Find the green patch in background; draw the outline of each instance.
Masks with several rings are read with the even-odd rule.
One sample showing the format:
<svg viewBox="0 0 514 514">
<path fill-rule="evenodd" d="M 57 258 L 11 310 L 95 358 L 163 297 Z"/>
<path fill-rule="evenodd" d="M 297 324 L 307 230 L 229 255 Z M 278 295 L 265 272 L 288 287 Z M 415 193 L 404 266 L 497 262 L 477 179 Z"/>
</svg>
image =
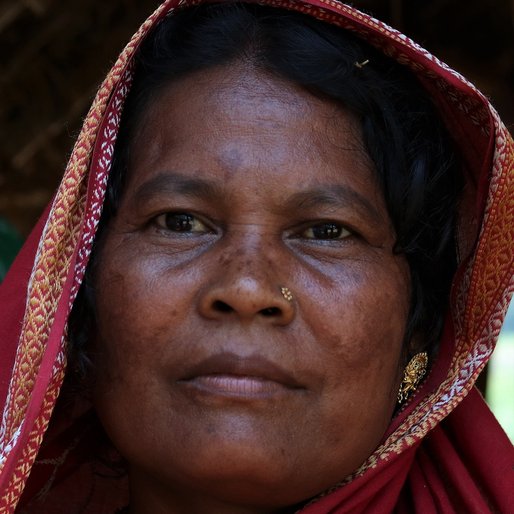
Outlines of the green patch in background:
<svg viewBox="0 0 514 514">
<path fill-rule="evenodd" d="M 0 219 L 0 282 L 3 280 L 11 264 L 18 252 L 22 244 L 22 239 L 13 227 L 8 222 L 1 218 Z"/>
<path fill-rule="evenodd" d="M 495 415 L 511 440 L 514 442 L 514 304 L 511 304 L 498 344 L 494 352 L 490 362 L 487 382 L 486 395 L 487 401 Z"/>
</svg>

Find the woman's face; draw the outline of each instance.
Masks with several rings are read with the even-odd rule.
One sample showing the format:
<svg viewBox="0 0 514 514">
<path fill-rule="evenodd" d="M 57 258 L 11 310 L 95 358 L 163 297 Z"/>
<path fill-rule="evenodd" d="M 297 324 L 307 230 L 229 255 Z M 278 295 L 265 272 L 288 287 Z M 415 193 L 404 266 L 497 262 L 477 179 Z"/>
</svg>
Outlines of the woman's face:
<svg viewBox="0 0 514 514">
<path fill-rule="evenodd" d="M 96 278 L 98 322 L 96 342 L 98 377 L 95 396 L 96 407 L 107 432 L 129 464 L 133 503 L 153 512 L 172 512 L 171 505 L 204 505 L 186 512 L 208 512 L 207 503 L 224 506 L 214 512 L 230 512 L 230 504 L 265 511 L 303 501 L 344 478 L 363 463 L 380 441 L 390 421 L 400 380 L 402 345 L 409 307 L 410 281 L 406 259 L 393 253 L 395 235 L 369 159 L 364 151 L 358 123 L 351 115 L 287 82 L 241 65 L 214 69 L 189 76 L 165 88 L 145 112 L 131 147 L 128 180 L 117 216 L 112 220 L 102 243 Z M 281 293 L 281 287 L 289 288 L 294 298 L 289 302 Z"/>
</svg>

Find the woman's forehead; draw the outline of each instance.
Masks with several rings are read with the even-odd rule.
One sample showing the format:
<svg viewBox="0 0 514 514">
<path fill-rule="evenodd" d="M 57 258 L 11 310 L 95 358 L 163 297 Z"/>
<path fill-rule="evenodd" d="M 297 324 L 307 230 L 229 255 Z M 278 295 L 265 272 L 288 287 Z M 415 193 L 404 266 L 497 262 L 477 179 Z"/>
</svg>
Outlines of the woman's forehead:
<svg viewBox="0 0 514 514">
<path fill-rule="evenodd" d="M 303 120 L 308 127 L 315 127 L 322 119 L 327 126 L 330 121 L 336 123 L 342 119 L 341 113 L 345 114 L 344 123 L 340 128 L 344 130 L 346 125 L 351 126 L 348 136 L 352 135 L 358 127 L 357 119 L 351 115 L 342 105 L 332 100 L 316 96 L 298 84 L 266 71 L 258 69 L 249 63 L 231 63 L 190 73 L 162 87 L 148 104 L 142 117 L 142 121 L 150 117 L 155 124 L 156 115 L 163 114 L 163 109 L 167 110 L 169 118 L 174 111 L 182 112 L 186 111 L 191 116 L 201 116 L 204 126 L 209 130 L 220 117 L 242 125 L 257 123 L 264 124 L 268 122 L 275 123 L 281 118 L 284 122 Z M 279 110 L 280 117 L 276 118 Z"/>
<path fill-rule="evenodd" d="M 347 167 L 369 177 L 371 164 L 362 142 L 359 123 L 355 117 L 334 102 L 320 99 L 296 85 L 277 77 L 239 66 L 226 66 L 188 76 L 166 87 L 151 103 L 142 118 L 132 145 L 130 168 L 131 173 L 137 173 L 136 182 L 140 182 L 150 169 L 161 171 L 167 170 L 204 176 L 217 169 L 223 169 L 223 180 L 228 180 L 238 172 L 255 171 L 260 175 L 272 169 L 274 176 L 285 180 L 308 181 L 312 173 L 312 180 L 324 182 L 333 174 L 338 179 Z"/>
</svg>

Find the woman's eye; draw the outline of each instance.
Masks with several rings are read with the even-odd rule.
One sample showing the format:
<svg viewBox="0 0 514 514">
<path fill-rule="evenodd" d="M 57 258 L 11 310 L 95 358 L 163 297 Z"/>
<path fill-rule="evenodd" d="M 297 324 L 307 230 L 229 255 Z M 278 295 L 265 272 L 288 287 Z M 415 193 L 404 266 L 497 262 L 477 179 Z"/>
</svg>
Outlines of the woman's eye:
<svg viewBox="0 0 514 514">
<path fill-rule="evenodd" d="M 324 222 L 312 226 L 303 231 L 302 236 L 308 239 L 325 240 L 343 239 L 352 235 L 352 233 L 342 225 L 337 223 L 331 222 Z"/>
<path fill-rule="evenodd" d="M 180 213 L 168 213 L 158 216 L 155 220 L 156 224 L 161 228 L 174 232 L 187 233 L 195 233 L 208 232 L 209 230 L 204 223 L 194 216 L 188 213 Z"/>
</svg>

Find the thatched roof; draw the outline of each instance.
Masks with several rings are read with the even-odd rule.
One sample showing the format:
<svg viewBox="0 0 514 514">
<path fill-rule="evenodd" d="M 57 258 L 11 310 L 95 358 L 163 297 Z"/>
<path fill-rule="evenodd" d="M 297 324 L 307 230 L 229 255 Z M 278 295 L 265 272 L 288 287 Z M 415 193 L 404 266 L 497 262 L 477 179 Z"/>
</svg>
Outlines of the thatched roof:
<svg viewBox="0 0 514 514">
<path fill-rule="evenodd" d="M 0 148 L 0 214 L 9 220 L 25 235 L 54 191 L 83 117 L 98 85 L 119 51 L 138 25 L 159 4 L 158 0 L 0 0 L 0 131 L 2 142 Z M 494 11 L 486 1 L 472 0 L 363 0 L 352 2 L 356 6 L 375 12 L 378 16 L 390 21 L 469 76 L 491 95 L 498 109 L 509 122 L 514 123 L 514 73 L 513 0 L 495 0 Z"/>
<path fill-rule="evenodd" d="M 27 232 L 55 189 L 83 117 L 101 80 L 125 43 L 141 22 L 159 4 L 158 0 L 4 0 L 0 5 L 0 127 L 3 134 L 0 150 L 0 213 L 14 223 L 23 233 Z"/>
</svg>

